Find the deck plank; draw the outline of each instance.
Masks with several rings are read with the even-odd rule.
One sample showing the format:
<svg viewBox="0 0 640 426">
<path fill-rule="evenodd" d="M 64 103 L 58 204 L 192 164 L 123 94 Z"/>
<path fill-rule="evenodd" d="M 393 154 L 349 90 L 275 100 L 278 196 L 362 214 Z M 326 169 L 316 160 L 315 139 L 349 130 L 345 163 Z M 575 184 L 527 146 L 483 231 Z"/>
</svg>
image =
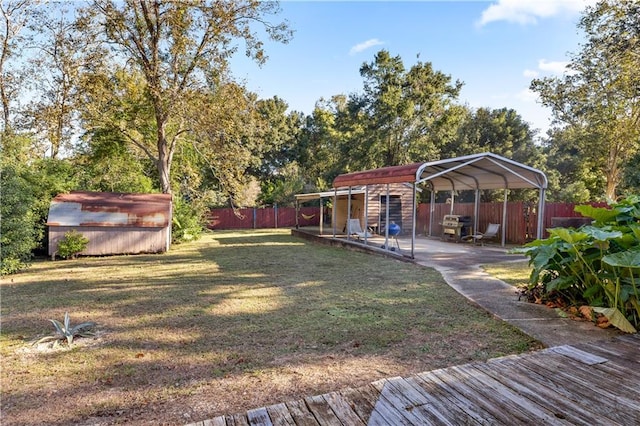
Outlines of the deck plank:
<svg viewBox="0 0 640 426">
<path fill-rule="evenodd" d="M 524 354 L 507 356 L 490 360 L 435 370 L 404 378 L 398 377 L 379 380 L 370 384 L 265 407 L 194 423 L 190 426 L 323 426 L 469 425 L 527 425 L 534 424 L 587 426 L 593 424 L 622 425 L 640 424 L 640 335 L 626 335 L 612 340 L 561 346 Z"/>
<path fill-rule="evenodd" d="M 369 426 L 394 426 L 388 422 L 377 412 L 374 409 L 379 395 L 376 393 L 374 396 L 371 392 L 367 392 L 367 388 L 363 386 L 357 389 L 349 388 L 344 389 L 338 392 L 357 414 L 362 421 Z"/>
<path fill-rule="evenodd" d="M 521 365 L 541 372 L 551 382 L 555 384 L 557 392 L 579 397 L 574 401 L 579 404 L 592 404 L 599 407 L 599 412 L 616 423 L 623 424 L 635 424 L 639 421 L 640 407 L 639 403 L 631 401 L 620 393 L 612 393 L 600 387 L 601 381 L 606 376 L 601 374 L 595 374 L 585 378 L 580 377 L 579 371 L 574 366 L 567 363 L 559 367 L 551 362 L 550 357 L 539 359 L 532 357 L 526 357 L 520 360 Z M 640 402 L 640 395 L 637 395 L 635 400 Z"/>
<path fill-rule="evenodd" d="M 420 417 L 432 424 L 438 424 L 454 426 L 456 424 L 451 421 L 445 413 L 447 410 L 442 408 L 434 399 L 428 396 L 424 390 L 419 390 L 411 385 L 407 380 L 403 378 L 393 380 L 389 381 L 388 385 L 394 388 L 398 393 L 398 395 L 402 395 L 406 403 L 405 409 L 413 412 Z"/>
<path fill-rule="evenodd" d="M 330 407 L 342 423 L 355 426 L 365 426 L 366 424 L 351 407 L 347 401 L 337 392 L 333 392 L 322 395 Z"/>
<path fill-rule="evenodd" d="M 303 400 L 297 400 L 285 403 L 288 409 L 297 426 L 318 426 L 319 424 L 315 417 L 309 410 L 306 404 Z"/>
<path fill-rule="evenodd" d="M 246 413 L 238 413 L 231 416 L 231 418 L 234 426 L 250 426 Z M 229 426 L 229 421 L 230 417 L 228 416 L 227 417 L 227 423 Z"/>
<path fill-rule="evenodd" d="M 608 362 L 608 358 L 603 357 L 595 355 L 591 353 L 577 348 L 569 345 L 565 345 L 552 348 L 551 351 L 568 357 L 572 359 L 583 363 L 589 365 L 599 364 Z"/>
<path fill-rule="evenodd" d="M 374 407 L 371 416 L 370 420 L 378 421 L 379 419 L 383 419 L 392 426 L 404 424 L 408 424 L 407 420 L 396 410 L 386 398 L 382 396 L 377 388 L 373 384 L 369 384 L 358 389 L 362 395 L 368 398 L 370 402 Z"/>
<path fill-rule="evenodd" d="M 479 391 L 468 383 L 462 380 L 447 369 L 433 371 L 434 376 L 443 382 L 447 384 L 448 388 L 454 397 L 459 400 L 463 399 L 467 399 L 491 417 L 495 419 L 492 423 L 497 424 L 525 424 L 522 418 L 514 415 L 510 412 L 509 408 L 502 405 L 495 397 L 491 400 L 487 399 L 483 391 Z"/>
<path fill-rule="evenodd" d="M 458 393 L 445 382 L 438 378 L 435 374 L 427 372 L 412 377 L 411 379 L 433 397 L 441 401 L 445 406 L 450 407 L 450 412 L 458 411 L 459 415 L 458 424 L 473 425 L 477 424 L 484 425 L 496 424 L 497 420 L 487 412 L 478 407 L 477 405 L 462 395 Z"/>
<path fill-rule="evenodd" d="M 591 410 L 576 404 L 572 401 L 560 396 L 541 381 L 537 380 L 534 373 L 527 374 L 526 369 L 517 370 L 507 365 L 501 365 L 499 369 L 492 365 L 479 363 L 472 366 L 481 371 L 539 405 L 550 407 L 553 411 L 553 415 L 559 419 L 567 419 L 571 424 L 589 426 L 595 424 L 610 424 L 611 420 L 605 417 L 600 416 L 597 410 Z"/>
<path fill-rule="evenodd" d="M 457 366 L 450 369 L 451 373 L 474 388 L 480 393 L 480 397 L 484 397 L 487 403 L 491 402 L 495 404 L 495 410 L 505 410 L 520 421 L 527 423 L 533 418 L 540 419 L 543 424 L 550 425 L 560 425 L 564 423 L 543 407 L 538 406 L 507 387 L 503 386 L 491 377 L 466 365 L 464 366 Z"/>
<path fill-rule="evenodd" d="M 266 409 L 274 426 L 295 426 L 296 424 L 287 407 L 285 403 L 279 403 L 266 407 Z"/>
<path fill-rule="evenodd" d="M 319 424 L 331 426 L 342 426 L 342 423 L 322 395 L 317 395 L 304 398 L 305 402 L 315 417 Z"/>
<path fill-rule="evenodd" d="M 261 408 L 253 409 L 247 411 L 247 419 L 250 425 L 255 426 L 274 426 L 267 411 L 266 406 Z"/>
</svg>

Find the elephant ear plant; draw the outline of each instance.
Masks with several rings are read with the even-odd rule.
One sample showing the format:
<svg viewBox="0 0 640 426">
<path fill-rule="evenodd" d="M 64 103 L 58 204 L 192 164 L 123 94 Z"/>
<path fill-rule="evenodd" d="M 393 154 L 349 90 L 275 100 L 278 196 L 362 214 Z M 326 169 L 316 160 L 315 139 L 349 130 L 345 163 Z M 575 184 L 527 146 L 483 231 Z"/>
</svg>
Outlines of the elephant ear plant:
<svg viewBox="0 0 640 426">
<path fill-rule="evenodd" d="M 56 330 L 55 334 L 51 336 L 47 336 L 37 341 L 36 344 L 51 342 L 53 341 L 57 343 L 61 340 L 66 340 L 69 345 L 72 344 L 75 337 L 89 337 L 94 335 L 90 330 L 95 326 L 95 322 L 84 322 L 72 327 L 70 323 L 70 318 L 68 312 L 65 312 L 64 323 L 62 323 L 54 319 L 48 320 L 52 323 Z"/>
<path fill-rule="evenodd" d="M 571 228 L 556 228 L 547 230 L 551 236 L 547 239 L 534 241 L 515 251 L 528 255 L 532 271 L 527 291 L 531 293 L 542 293 L 543 299 L 550 300 L 559 298 L 571 305 L 590 305 L 594 311 L 605 316 L 612 325 L 626 332 L 635 333 L 640 323 L 640 196 L 631 196 L 606 208 L 599 208 L 587 205 L 574 208 L 584 216 L 594 219 L 592 224 L 575 229 Z"/>
</svg>

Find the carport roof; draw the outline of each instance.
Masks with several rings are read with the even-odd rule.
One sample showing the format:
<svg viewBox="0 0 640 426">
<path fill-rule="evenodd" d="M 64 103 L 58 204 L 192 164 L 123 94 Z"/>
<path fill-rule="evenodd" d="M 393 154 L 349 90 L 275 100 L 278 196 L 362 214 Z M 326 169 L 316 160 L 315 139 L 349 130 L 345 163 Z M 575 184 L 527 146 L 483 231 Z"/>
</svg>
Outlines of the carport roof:
<svg viewBox="0 0 640 426">
<path fill-rule="evenodd" d="M 333 184 L 335 188 L 342 188 L 359 185 L 364 185 L 394 183 L 423 183 L 427 182 L 432 189 L 437 191 L 442 190 L 509 189 L 533 188 L 538 189 L 546 189 L 548 184 L 547 178 L 542 171 L 492 153 L 481 153 L 456 158 L 398 166 L 394 166 L 371 170 L 338 175 L 334 180 Z"/>
</svg>

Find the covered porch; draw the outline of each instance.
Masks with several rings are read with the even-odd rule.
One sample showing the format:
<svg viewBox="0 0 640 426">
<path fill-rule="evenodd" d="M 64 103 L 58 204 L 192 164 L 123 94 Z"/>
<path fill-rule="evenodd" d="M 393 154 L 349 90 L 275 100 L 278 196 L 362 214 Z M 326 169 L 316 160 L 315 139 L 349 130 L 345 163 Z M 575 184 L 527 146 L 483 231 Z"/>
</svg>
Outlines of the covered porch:
<svg viewBox="0 0 640 426">
<path fill-rule="evenodd" d="M 481 190 L 503 190 L 502 218 L 495 221 L 499 226 L 498 240 L 502 248 L 506 246 L 509 189 L 535 189 L 538 194 L 536 206 L 537 225 L 535 232 L 536 238 L 542 238 L 545 197 L 548 182 L 545 174 L 539 170 L 492 153 L 482 153 L 444 160 L 389 167 L 339 175 L 334 179 L 334 189 L 320 194 L 327 199 L 337 200 L 341 195 L 346 208 L 346 218 L 359 218 L 363 229 L 371 231 L 355 236 L 333 218 L 330 229 L 321 228 L 319 234 L 372 247 L 379 247 L 414 259 L 418 245 L 429 241 L 433 242 L 442 235 L 434 231 L 441 228 L 434 223 L 434 209 L 436 193 L 445 190 L 452 217 L 454 213 L 458 191 L 474 191 L 474 205 L 473 214 L 466 217 L 471 234 L 477 235 L 485 230 L 480 228 L 481 223 L 479 201 Z M 417 193 L 428 190 L 430 194 L 430 221 L 423 234 L 431 239 L 419 238 L 416 223 Z M 394 192 L 398 192 L 399 188 L 405 188 L 411 193 L 402 200 L 403 210 L 401 216 L 403 230 L 400 235 L 390 234 L 388 224 L 393 223 Z M 379 220 L 372 223 L 370 208 L 371 202 L 370 191 L 374 186 L 381 201 L 374 207 L 378 210 Z M 296 201 L 302 200 L 311 194 L 298 194 Z M 364 202 L 356 198 L 357 194 L 364 194 Z"/>
</svg>

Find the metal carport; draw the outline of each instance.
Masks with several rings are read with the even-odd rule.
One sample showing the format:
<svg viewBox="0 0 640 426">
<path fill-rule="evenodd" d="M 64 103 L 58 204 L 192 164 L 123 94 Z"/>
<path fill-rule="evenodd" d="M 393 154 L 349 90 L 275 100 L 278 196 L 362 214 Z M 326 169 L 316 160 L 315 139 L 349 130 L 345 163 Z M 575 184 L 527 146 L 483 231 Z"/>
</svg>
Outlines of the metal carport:
<svg viewBox="0 0 640 426">
<path fill-rule="evenodd" d="M 535 189 L 539 190 L 537 234 L 537 238 L 542 238 L 545 194 L 548 183 L 546 176 L 542 171 L 495 154 L 487 152 L 449 159 L 398 166 L 394 166 L 339 175 L 333 180 L 333 185 L 336 190 L 362 185 L 400 183 L 409 183 L 413 185 L 414 196 L 411 257 L 415 256 L 414 251 L 416 228 L 415 211 L 415 196 L 419 185 L 426 185 L 431 192 L 431 202 L 432 210 L 436 191 L 451 191 L 453 208 L 453 194 L 460 190 L 475 190 L 475 228 L 477 228 L 479 199 L 479 191 L 486 189 L 505 189 L 503 212 L 502 245 L 505 245 L 507 205 L 508 189 Z M 433 215 L 431 215 L 430 232 Z"/>
</svg>

